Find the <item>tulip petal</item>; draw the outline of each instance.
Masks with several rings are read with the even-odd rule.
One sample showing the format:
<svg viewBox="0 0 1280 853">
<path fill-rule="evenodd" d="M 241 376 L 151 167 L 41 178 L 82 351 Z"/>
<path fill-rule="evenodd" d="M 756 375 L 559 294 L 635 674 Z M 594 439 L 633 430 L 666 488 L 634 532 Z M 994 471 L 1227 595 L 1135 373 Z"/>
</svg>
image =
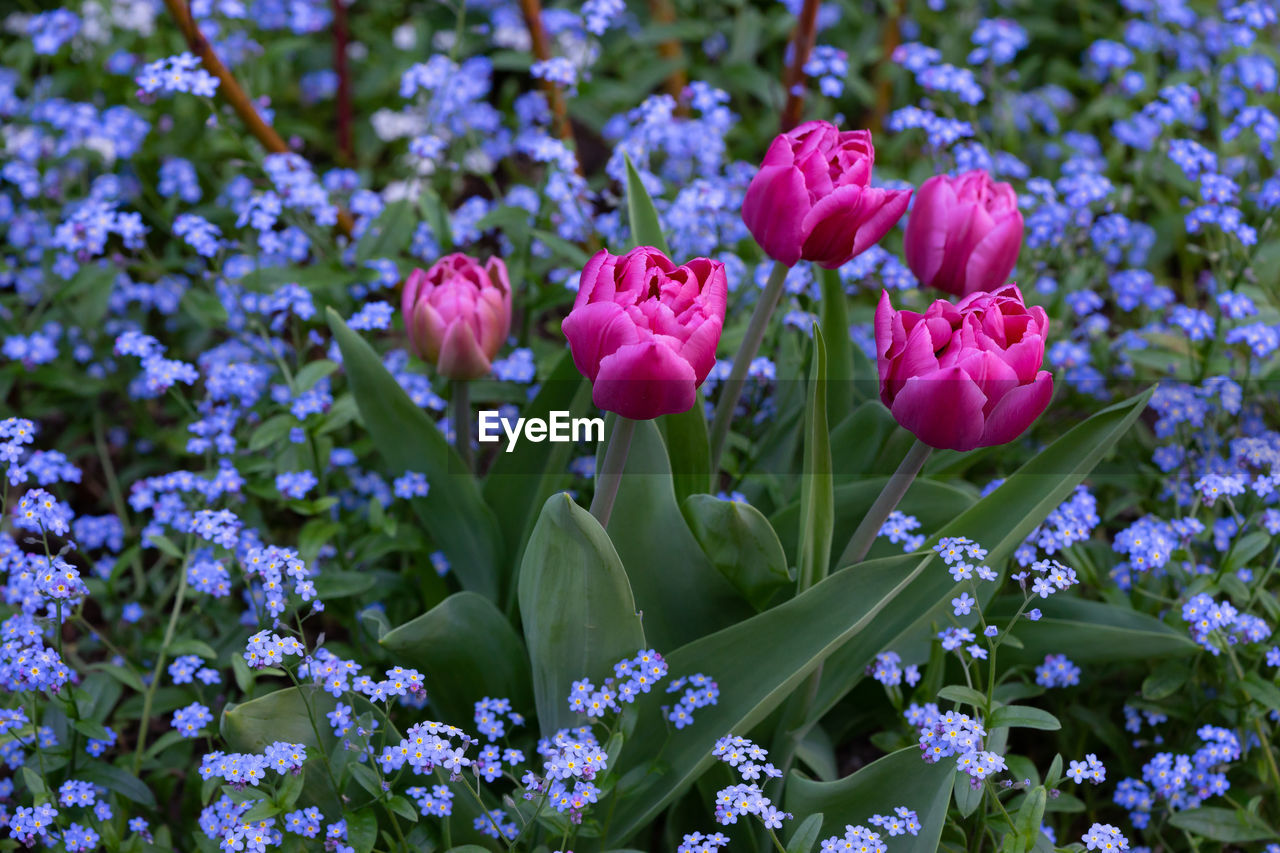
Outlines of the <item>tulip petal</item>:
<svg viewBox="0 0 1280 853">
<path fill-rule="evenodd" d="M 989 291 L 1005 284 L 1016 263 L 1020 250 L 1023 233 L 1023 221 L 1020 214 L 1014 214 L 997 223 L 974 247 L 966 263 L 964 277 L 966 293 L 977 291 Z"/>
<path fill-rule="evenodd" d="M 847 185 L 836 189 L 817 201 L 802 220 L 803 248 L 802 257 L 829 269 L 839 267 L 853 257 L 853 247 L 859 224 L 864 217 L 863 206 L 871 191 L 859 185 Z"/>
<path fill-rule="evenodd" d="M 801 256 L 803 237 L 802 222 L 810 207 L 809 197 L 801 171 L 789 164 L 763 167 L 752 180 L 745 195 L 742 209 L 743 221 L 756 241 L 771 258 L 789 266 L 796 264 Z"/>
<path fill-rule="evenodd" d="M 924 182 L 915 193 L 915 200 L 908 217 L 905 231 L 903 252 L 908 266 L 923 286 L 935 286 L 934 281 L 942 265 L 946 248 L 950 215 L 956 204 L 955 192 L 944 175 L 935 175 Z"/>
<path fill-rule="evenodd" d="M 1052 375 L 1047 371 L 1040 371 L 1033 383 L 1013 389 L 1000 400 L 986 419 L 986 425 L 979 446 L 990 446 L 1008 443 L 1019 437 L 1048 406 L 1053 392 Z"/>
<path fill-rule="evenodd" d="M 879 198 L 874 205 L 868 200 L 864 200 L 864 218 L 857 228 L 851 257 L 856 257 L 877 243 L 901 218 L 907 209 L 913 191 L 909 189 L 901 190 L 884 190 L 877 188 L 871 188 L 867 191 L 872 193 L 872 198 Z"/>
<path fill-rule="evenodd" d="M 574 309 L 562 323 L 562 330 L 568 339 L 575 364 L 580 372 L 590 380 L 595 381 L 602 359 L 612 354 L 621 347 L 637 343 L 643 338 L 642 334 L 626 311 L 615 302 L 609 301 L 588 304 Z"/>
<path fill-rule="evenodd" d="M 696 379 L 692 365 L 668 347 L 653 341 L 624 346 L 601 360 L 593 388 L 593 402 L 600 408 L 635 420 L 648 420 L 667 414 L 685 412 L 693 406 L 696 398 Z"/>
<path fill-rule="evenodd" d="M 896 395 L 890 409 L 896 421 L 924 443 L 936 448 L 964 451 L 978 447 L 983 437 L 984 425 L 982 412 L 986 399 L 975 383 L 958 367 L 909 378 Z"/>
<path fill-rule="evenodd" d="M 489 372 L 491 363 L 482 350 L 471 326 L 465 319 L 459 319 L 451 323 L 444 335 L 437 364 L 438 373 L 450 379 L 475 379 L 483 376 Z"/>
</svg>

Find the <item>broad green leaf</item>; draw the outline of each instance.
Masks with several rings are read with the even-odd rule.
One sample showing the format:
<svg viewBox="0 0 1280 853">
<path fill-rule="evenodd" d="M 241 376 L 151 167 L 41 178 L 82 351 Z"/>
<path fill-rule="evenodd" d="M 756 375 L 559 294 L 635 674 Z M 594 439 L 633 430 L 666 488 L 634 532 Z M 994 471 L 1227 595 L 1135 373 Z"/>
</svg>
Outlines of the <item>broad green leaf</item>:
<svg viewBox="0 0 1280 853">
<path fill-rule="evenodd" d="M 1262 818 L 1239 809 L 1216 807 L 1203 807 L 1174 813 L 1169 819 L 1169 823 L 1194 835 L 1222 843 L 1240 843 L 1253 841 L 1274 840 L 1280 837 Z"/>
<path fill-rule="evenodd" d="M 219 728 L 222 736 L 233 751 L 261 753 L 271 743 L 278 741 L 304 744 L 310 752 L 318 749 L 317 730 L 325 739 L 325 747 L 336 760 L 346 754 L 333 751 L 338 740 L 332 735 L 324 715 L 335 707 L 337 700 L 322 691 L 318 686 L 306 685 L 278 690 L 247 702 L 228 704 L 222 711 Z M 320 761 L 308 761 L 304 767 L 304 797 L 324 808 L 340 808 L 331 783 Z"/>
<path fill-rule="evenodd" d="M 898 506 L 904 513 L 917 517 L 924 529 L 937 529 L 975 503 L 975 496 L 972 490 L 960 485 L 918 477 L 911 485 Z M 888 477 L 873 477 L 838 485 L 833 489 L 835 541 L 847 541 L 888 481 Z M 795 502 L 775 514 L 770 520 L 784 544 L 794 548 L 800 515 L 799 503 Z M 885 556 L 901 549 L 900 545 L 891 545 L 885 539 L 872 548 L 872 555 Z"/>
<path fill-rule="evenodd" d="M 1036 786 L 1025 798 L 1014 819 L 1015 823 L 1014 846 L 1010 853 L 1028 853 L 1036 844 L 1041 835 L 1041 827 L 1047 802 L 1047 792 L 1044 786 Z"/>
<path fill-rule="evenodd" d="M 963 685 L 949 685 L 938 691 L 938 698 L 960 704 L 967 704 L 981 708 L 986 706 L 986 695 L 977 690 Z"/>
<path fill-rule="evenodd" d="M 677 504 L 667 454 L 658 429 L 651 420 L 636 423 L 623 476 L 608 525 L 608 535 L 622 561 L 643 620 L 645 635 L 651 645 L 663 653 L 725 626 L 750 613 L 750 609 L 725 578 L 713 568 L 694 537 Z M 611 434 L 612 414 L 605 434 Z"/>
<path fill-rule="evenodd" d="M 384 258 L 393 258 L 403 252 L 408 246 L 417 223 L 413 203 L 406 199 L 389 203 L 362 235 L 356 245 L 355 254 L 358 262 Z"/>
<path fill-rule="evenodd" d="M 821 833 L 824 817 L 821 813 L 808 815 L 795 829 L 786 845 L 786 853 L 811 853 Z"/>
<path fill-rule="evenodd" d="M 645 648 L 645 634 L 621 560 L 600 523 L 564 493 L 548 498 L 527 545 L 518 578 L 518 594 L 526 643 L 532 668 L 532 686 L 541 731 L 545 736 L 576 723 L 567 703 L 571 682 L 586 677 L 598 682 L 611 673 L 612 664 Z"/>
<path fill-rule="evenodd" d="M 358 853 L 370 853 L 377 839 L 377 831 L 378 825 L 376 812 L 373 806 L 368 806 L 357 811 L 348 812 L 344 815 L 347 825 L 347 840 L 351 847 Z"/>
<path fill-rule="evenodd" d="M 494 512 L 506 544 L 505 551 L 518 562 L 520 551 L 536 518 L 536 511 L 566 478 L 567 461 L 574 448 L 571 443 L 520 441 L 511 452 L 506 452 L 505 436 L 483 484 L 483 497 Z M 574 364 L 571 352 L 566 349 L 558 359 L 533 400 L 520 414 L 527 418 L 548 418 L 551 411 L 569 411 L 573 417 L 586 416 L 588 408 L 590 388 Z"/>
<path fill-rule="evenodd" d="M 869 400 L 860 405 L 835 425 L 831 432 L 831 439 L 834 474 L 838 483 L 865 477 L 870 473 L 880 457 L 880 451 L 893 433 L 900 428 L 887 408 L 878 400 Z"/>
<path fill-rule="evenodd" d="M 147 808 L 156 809 L 157 805 L 154 795 L 148 786 L 127 770 L 104 761 L 92 760 L 86 765 L 76 770 L 76 778 L 82 781 L 98 784 Z"/>
<path fill-rule="evenodd" d="M 1178 632 L 1154 618 L 1124 606 L 1087 600 L 1067 595 L 1059 595 L 1036 603 L 1043 615 L 1039 622 L 1021 621 L 1012 629 L 1023 645 L 1022 649 L 1002 649 L 1000 654 L 1015 662 L 1041 663 L 1046 654 L 1058 653 L 1069 647 L 1072 661 L 1093 663 L 1132 660 L 1142 661 L 1165 657 L 1186 656 L 1201 650 L 1185 633 Z M 1004 622 L 1014 614 L 1022 601 L 1022 596 L 1006 596 L 994 600 L 987 610 L 989 621 Z"/>
<path fill-rule="evenodd" d="M 829 422 L 839 424 L 853 411 L 853 346 L 849 328 L 847 297 L 838 270 L 817 270 L 821 291 L 820 313 L 822 333 L 827 350 L 827 398 Z"/>
<path fill-rule="evenodd" d="M 1041 709 L 1029 706 L 1013 705 L 1004 705 L 992 711 L 991 715 L 986 724 L 989 730 L 1005 727 L 1010 728 L 1027 728 L 1040 730 L 1053 731 L 1061 729 L 1061 723 L 1054 715 Z"/>
<path fill-rule="evenodd" d="M 1145 408 L 1152 391 L 1147 391 L 1101 410 L 1067 432 L 1006 478 L 1003 484 L 939 530 L 929 544 L 944 536 L 966 535 L 989 549 L 988 562 L 999 566 L 1043 519 L 1065 499 L 1126 433 Z M 957 587 L 945 570 L 938 568 L 919 578 L 911 594 L 894 603 L 894 610 L 910 599 L 921 603 L 909 626 L 899 631 L 896 621 L 885 619 L 874 625 L 860 643 L 842 649 L 827 662 L 812 717 L 818 719 L 863 678 L 874 655 L 889 647 L 901 652 L 914 642 L 922 653 L 928 648 L 933 622 L 945 622 L 950 615 L 950 601 Z M 1080 637 L 1072 640 L 1073 652 Z M 857 565 L 850 570 L 859 574 Z"/>
<path fill-rule="evenodd" d="M 228 704 L 222 712 L 220 730 L 223 736 L 237 752 L 261 752 L 268 744 L 278 741 L 304 744 L 312 748 L 318 744 L 308 711 L 309 705 L 313 714 L 320 715 L 332 710 L 337 700 L 325 693 L 316 686 L 293 687 L 278 690 L 247 702 Z"/>
<path fill-rule="evenodd" d="M 620 755 L 619 773 L 647 768 L 658 777 L 649 784 L 638 778 L 630 786 L 635 792 L 619 798 L 609 843 L 624 841 L 676 797 L 715 761 L 710 754 L 716 739 L 726 733 L 747 731 L 774 711 L 821 662 L 843 644 L 883 622 L 894 623 L 885 630 L 900 630 L 914 619 L 920 608 L 932 604 L 933 599 L 898 600 L 934 561 L 931 556 L 903 555 L 861 564 L 862 571 L 836 573 L 801 594 L 765 612 L 697 640 L 666 655 L 672 673 L 703 673 L 715 679 L 721 691 L 717 705 L 700 709 L 694 723 L 669 739 L 659 706 L 670 699 L 653 693 L 640 700 L 638 728 Z M 868 658 L 883 647 L 877 645 Z"/>
<path fill-rule="evenodd" d="M 387 633 L 380 641 L 395 663 L 421 670 L 431 704 L 442 721 L 459 725 L 469 724 L 475 702 L 486 696 L 508 697 L 518 711 L 532 708 L 532 690 L 529 677 L 527 656 L 520 638 L 507 619 L 492 602 L 480 595 L 463 591 L 450 596 L 426 613 Z"/>
<path fill-rule="evenodd" d="M 944 825 L 955 772 L 953 762 L 925 763 L 917 747 L 908 747 L 884 756 L 845 778 L 834 782 L 819 782 L 808 779 L 793 772 L 786 787 L 785 809 L 798 816 L 819 813 L 823 814 L 823 829 L 819 837 L 842 834 L 846 824 L 865 825 L 873 814 L 892 814 L 895 807 L 904 806 L 916 811 L 922 826 L 917 836 L 906 835 L 893 839 L 895 853 L 934 853 Z"/>
<path fill-rule="evenodd" d="M 800 522 L 797 544 L 797 583 L 800 590 L 807 589 L 827 574 L 830 567 L 834 512 L 832 461 L 828 430 L 826 395 L 827 357 L 822 333 L 815 323 L 813 330 L 813 359 L 810 372 L 803 441 L 804 459 L 801 475 Z"/>
<path fill-rule="evenodd" d="M 452 230 L 448 209 L 434 189 L 429 186 L 422 186 L 422 190 L 419 200 L 419 210 L 422 217 L 428 224 L 432 235 L 440 247 L 442 254 L 451 251 L 453 247 Z"/>
<path fill-rule="evenodd" d="M 627 208 L 633 246 L 651 246 L 659 249 L 665 254 L 670 254 L 656 209 L 639 175 L 629 157 L 624 154 L 627 176 Z"/>
<path fill-rule="evenodd" d="M 1271 711 L 1280 711 L 1280 688 L 1273 682 L 1262 678 L 1254 673 L 1249 673 L 1244 680 L 1238 682 L 1242 690 L 1252 699 L 1260 703 Z"/>
<path fill-rule="evenodd" d="M 673 473 L 673 485 L 678 503 L 683 503 L 689 496 L 708 492 L 712 485 L 709 438 L 702 394 L 698 392 L 693 406 L 687 412 L 664 415 L 656 420 L 666 446 Z"/>
<path fill-rule="evenodd" d="M 502 540 L 492 511 L 484 504 L 474 477 L 466 471 L 459 457 L 432 421 L 414 403 L 386 369 L 370 345 L 348 327 L 337 313 L 329 309 L 328 322 L 343 354 L 345 370 L 363 420 L 375 444 L 396 476 L 408 470 L 425 474 L 431 487 L 428 496 L 414 499 L 414 509 L 429 534 L 449 559 L 451 569 L 465 588 L 497 601 L 501 590 Z"/>
<path fill-rule="evenodd" d="M 712 564 L 756 610 L 763 610 L 782 587 L 792 582 L 782 544 L 764 516 L 751 505 L 738 501 L 724 500 L 708 495 L 692 495 L 683 502 L 682 509 L 693 535 Z"/>
</svg>

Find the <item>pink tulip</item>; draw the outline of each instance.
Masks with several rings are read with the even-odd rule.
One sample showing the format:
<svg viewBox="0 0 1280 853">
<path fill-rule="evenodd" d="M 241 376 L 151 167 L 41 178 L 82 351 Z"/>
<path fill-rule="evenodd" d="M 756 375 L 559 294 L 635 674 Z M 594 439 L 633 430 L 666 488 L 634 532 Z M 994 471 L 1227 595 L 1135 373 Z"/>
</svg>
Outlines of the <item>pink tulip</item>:
<svg viewBox="0 0 1280 853">
<path fill-rule="evenodd" d="M 402 310 L 412 349 L 422 358 L 436 365 L 438 372 L 447 378 L 464 380 L 478 378 L 487 374 L 509 331 L 511 316 L 511 288 L 505 263 L 499 258 L 493 257 L 484 265 L 463 253 L 444 256 L 427 270 L 415 269 L 405 282 L 402 297 Z"/>
<path fill-rule="evenodd" d="M 776 137 L 767 152 L 760 169 L 748 187 L 743 204 L 743 220 L 759 245 L 775 260 L 791 267 L 803 258 L 829 269 L 837 268 L 874 245 L 900 219 L 909 202 L 912 190 L 889 190 L 869 186 L 875 154 L 869 130 L 841 132 L 833 123 L 812 120 Z"/>
<path fill-rule="evenodd" d="M 990 291 L 1006 283 L 1019 255 L 1023 232 L 1023 218 L 1018 208 L 1016 192 L 1009 184 L 994 182 L 984 170 L 974 170 L 956 177 L 936 174 L 921 185 L 909 216 L 905 234 L 904 253 L 908 265 L 921 284 L 959 296 L 979 291 Z"/>
<path fill-rule="evenodd" d="M 883 293 L 874 318 L 881 399 L 899 423 L 926 444 L 938 448 L 965 450 L 1007 443 L 1020 436 L 1048 405 L 1052 394 L 1052 375 L 1042 369 L 1048 325 L 1046 313 L 1040 306 L 1026 306 L 1017 285 L 1009 284 L 993 292 L 975 292 L 954 305 L 944 300 L 935 301 L 923 314 L 893 309 L 887 291 Z"/>
<path fill-rule="evenodd" d="M 602 250 L 589 260 L 581 275 L 575 305 L 563 323 L 576 366 L 593 384 L 593 401 L 600 408 L 631 419 L 641 420 L 686 411 L 694 405 L 696 392 L 714 364 L 727 304 L 727 280 L 722 263 L 701 257 L 678 267 L 657 248 L 640 246 L 619 257 Z"/>
</svg>

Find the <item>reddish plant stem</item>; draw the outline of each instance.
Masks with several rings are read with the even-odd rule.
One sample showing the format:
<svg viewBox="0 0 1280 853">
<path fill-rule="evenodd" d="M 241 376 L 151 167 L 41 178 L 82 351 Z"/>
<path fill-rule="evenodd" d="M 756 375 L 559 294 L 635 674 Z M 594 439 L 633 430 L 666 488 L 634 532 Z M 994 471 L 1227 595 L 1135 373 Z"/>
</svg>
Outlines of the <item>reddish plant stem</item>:
<svg viewBox="0 0 1280 853">
<path fill-rule="evenodd" d="M 333 14 L 334 66 L 337 77 L 336 106 L 337 128 L 337 143 L 340 156 L 347 165 L 352 165 L 355 161 L 352 134 L 352 106 L 350 80 L 350 72 L 347 55 L 350 38 L 347 17 L 347 9 L 344 0 L 332 0 Z"/>
<path fill-rule="evenodd" d="M 781 132 L 786 132 L 798 125 L 803 112 L 805 97 L 803 86 L 806 77 L 804 69 L 815 44 L 817 29 L 817 15 L 820 5 L 820 0 L 805 0 L 794 30 L 791 42 L 791 63 L 786 72 L 784 81 L 787 97 L 780 123 Z"/>
<path fill-rule="evenodd" d="M 684 52 L 681 44 L 676 38 L 669 38 L 658 44 L 659 55 L 665 60 L 674 60 L 680 64 L 668 75 L 664 82 L 664 91 L 677 101 L 676 111 L 677 115 L 688 115 L 689 107 L 682 99 L 688 84 L 687 74 L 684 67 Z M 654 22 L 661 25 L 670 25 L 676 21 L 676 12 L 671 0 L 649 0 L 650 13 Z"/>
<path fill-rule="evenodd" d="M 533 56 L 538 62 L 544 62 L 552 58 L 550 41 L 543 22 L 540 0 L 520 0 L 520 6 L 530 37 Z M 572 147 L 574 140 L 563 92 L 550 80 L 541 80 L 540 84 L 552 112 L 554 128 L 557 134 L 564 142 Z"/>
<path fill-rule="evenodd" d="M 882 38 L 881 53 L 875 69 L 876 87 L 876 94 L 873 112 L 866 125 L 874 135 L 880 132 L 891 105 L 892 86 L 889 74 L 892 63 L 892 55 L 901 42 L 901 18 L 903 11 L 903 0 L 898 0 L 894 4 L 890 16 L 886 22 Z"/>
<path fill-rule="evenodd" d="M 205 69 L 219 81 L 218 91 L 244 123 L 252 135 L 272 153 L 287 153 L 291 150 L 273 127 L 264 120 L 250 98 L 226 66 L 222 63 L 196 23 L 185 0 L 164 0 L 166 6 L 192 52 L 201 59 Z M 354 226 L 351 213 L 339 207 L 337 225 L 342 232 L 350 236 Z"/>
</svg>

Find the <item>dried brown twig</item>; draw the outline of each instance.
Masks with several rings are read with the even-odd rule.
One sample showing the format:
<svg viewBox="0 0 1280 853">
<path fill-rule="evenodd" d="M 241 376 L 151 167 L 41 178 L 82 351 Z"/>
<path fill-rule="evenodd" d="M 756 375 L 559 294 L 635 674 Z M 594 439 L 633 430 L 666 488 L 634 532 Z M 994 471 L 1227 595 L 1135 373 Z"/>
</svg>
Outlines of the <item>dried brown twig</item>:
<svg viewBox="0 0 1280 853">
<path fill-rule="evenodd" d="M 780 127 L 782 132 L 789 131 L 799 124 L 803 111 L 805 97 L 804 82 L 806 77 L 804 69 L 816 41 L 817 15 L 820 4 L 819 0 L 805 0 L 792 35 L 791 46 L 791 61 L 784 78 L 787 97 L 781 118 Z"/>
<path fill-rule="evenodd" d="M 250 98 L 230 71 L 219 58 L 195 21 L 185 0 L 164 0 L 165 4 L 192 52 L 201 59 L 205 69 L 219 81 L 218 91 L 244 123 L 252 135 L 272 153 L 287 153 L 291 150 L 273 127 L 265 121 Z M 353 232 L 354 222 L 349 212 L 339 207 L 337 219 L 337 227 L 349 237 Z"/>
</svg>

